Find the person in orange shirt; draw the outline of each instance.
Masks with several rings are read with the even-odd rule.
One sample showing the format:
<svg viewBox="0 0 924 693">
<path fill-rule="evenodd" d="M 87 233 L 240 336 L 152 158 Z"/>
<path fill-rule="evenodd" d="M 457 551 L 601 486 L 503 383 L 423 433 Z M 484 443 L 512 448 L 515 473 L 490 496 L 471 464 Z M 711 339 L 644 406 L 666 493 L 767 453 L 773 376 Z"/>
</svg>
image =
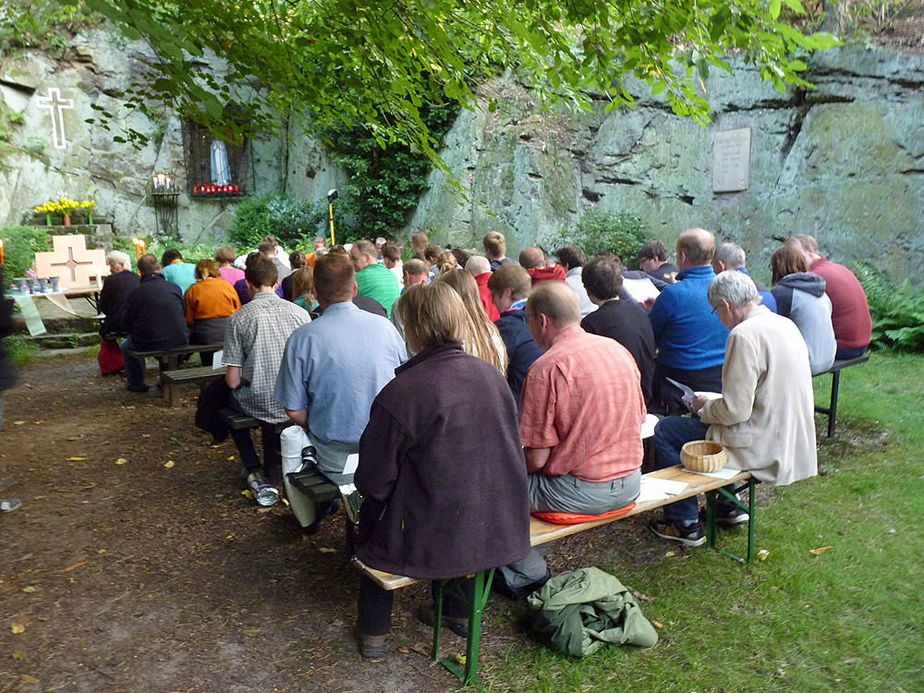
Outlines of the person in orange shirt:
<svg viewBox="0 0 924 693">
<path fill-rule="evenodd" d="M 228 319 L 241 305 L 240 299 L 231 284 L 221 278 L 218 268 L 213 260 L 207 259 L 197 262 L 195 269 L 196 281 L 185 291 L 186 313 L 186 322 L 191 327 L 189 344 L 212 344 L 223 343 Z M 200 353 L 200 358 L 203 366 L 212 366 L 213 353 Z"/>
</svg>

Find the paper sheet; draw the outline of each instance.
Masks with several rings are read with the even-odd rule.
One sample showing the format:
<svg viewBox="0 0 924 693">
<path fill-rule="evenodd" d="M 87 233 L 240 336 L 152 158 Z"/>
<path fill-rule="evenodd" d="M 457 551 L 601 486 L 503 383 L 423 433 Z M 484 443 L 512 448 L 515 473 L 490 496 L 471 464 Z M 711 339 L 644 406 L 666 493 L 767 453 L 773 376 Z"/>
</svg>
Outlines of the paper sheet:
<svg viewBox="0 0 924 693">
<path fill-rule="evenodd" d="M 648 413 L 641 426 L 641 438 L 644 439 L 654 435 L 654 429 L 659 419 L 656 415 Z"/>
<path fill-rule="evenodd" d="M 19 308 L 24 319 L 31 336 L 39 336 L 47 332 L 38 310 L 31 295 L 27 294 L 18 294 L 10 293 L 11 297 Z"/>
<path fill-rule="evenodd" d="M 214 352 L 213 357 L 213 361 L 212 370 L 219 370 L 225 368 L 225 364 L 223 362 L 223 348 Z"/>
<path fill-rule="evenodd" d="M 347 456 L 345 464 L 341 474 L 347 475 L 350 474 L 354 474 L 358 466 L 359 457 L 359 453 L 352 453 Z"/>
<path fill-rule="evenodd" d="M 697 472 L 693 470 L 685 469 L 685 471 L 719 479 L 730 479 L 739 473 L 742 470 L 731 468 L 726 466 L 715 472 Z"/>
<path fill-rule="evenodd" d="M 643 476 L 641 480 L 640 493 L 636 501 L 638 503 L 657 500 L 664 500 L 680 493 L 688 486 L 687 482 L 661 479 L 648 476 Z"/>
<path fill-rule="evenodd" d="M 658 298 L 659 292 L 652 281 L 648 279 L 635 279 L 623 278 L 623 286 L 633 299 L 640 303 L 644 303 L 648 298 Z"/>
</svg>

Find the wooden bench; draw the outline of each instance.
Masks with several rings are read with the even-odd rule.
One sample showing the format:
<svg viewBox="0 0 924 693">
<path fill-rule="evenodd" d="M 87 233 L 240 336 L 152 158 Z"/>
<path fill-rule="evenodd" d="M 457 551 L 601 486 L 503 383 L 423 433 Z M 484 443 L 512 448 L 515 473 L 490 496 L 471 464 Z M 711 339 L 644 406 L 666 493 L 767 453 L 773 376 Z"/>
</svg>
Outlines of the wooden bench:
<svg viewBox="0 0 924 693">
<path fill-rule="evenodd" d="M 840 371 L 845 368 L 865 362 L 869 360 L 869 354 L 865 353 L 860 356 L 849 359 L 835 360 L 830 368 L 813 376 L 814 378 L 828 373 L 832 374 L 832 382 L 829 403 L 828 407 L 815 406 L 815 411 L 827 415 L 828 419 L 827 434 L 828 439 L 834 437 L 836 421 Z"/>
<path fill-rule="evenodd" d="M 176 403 L 178 386 L 185 384 L 202 384 L 217 376 L 224 376 L 225 368 L 214 369 L 210 366 L 202 366 L 172 370 L 161 371 L 160 380 L 163 396 L 169 406 L 173 407 Z"/>
<path fill-rule="evenodd" d="M 706 497 L 706 546 L 743 563 L 751 563 L 754 557 L 755 481 L 747 471 L 741 471 L 729 479 L 721 479 L 691 472 L 679 465 L 644 474 L 644 478 L 650 478 L 684 482 L 688 485 L 679 493 L 668 498 L 638 502 L 631 511 L 612 518 L 568 525 L 554 524 L 530 517 L 530 545 L 536 546 L 658 508 L 673 502 L 703 493 Z M 474 597 L 469 617 L 469 627 L 464 668 L 451 661 L 439 657 L 441 633 L 442 588 L 437 600 L 432 656 L 458 677 L 466 685 L 472 685 L 477 677 L 481 630 L 481 615 L 489 596 L 494 573 L 492 569 L 475 574 Z M 747 554 L 744 558 L 716 548 L 716 501 L 719 495 L 733 502 L 749 514 Z M 367 566 L 355 557 L 352 563 L 359 571 L 385 590 L 397 590 L 416 583 L 416 579 L 387 573 Z M 748 499 L 746 503 L 737 499 L 737 492 L 748 490 Z M 724 486 L 734 485 L 734 492 L 729 492 Z"/>
<path fill-rule="evenodd" d="M 127 350 L 128 354 L 143 361 L 148 358 L 153 358 L 158 361 L 159 371 L 159 375 L 166 371 L 173 371 L 179 369 L 179 364 L 182 357 L 187 357 L 192 354 L 197 353 L 213 353 L 224 348 L 222 343 L 210 344 L 188 345 L 171 349 L 143 351 L 139 350 Z"/>
</svg>

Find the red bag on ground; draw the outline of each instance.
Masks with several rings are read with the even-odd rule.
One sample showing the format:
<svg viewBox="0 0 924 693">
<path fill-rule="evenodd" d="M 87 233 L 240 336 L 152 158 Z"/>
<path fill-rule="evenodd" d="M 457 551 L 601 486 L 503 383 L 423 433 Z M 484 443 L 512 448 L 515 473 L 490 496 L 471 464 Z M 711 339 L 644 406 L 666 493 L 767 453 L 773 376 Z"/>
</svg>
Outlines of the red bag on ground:
<svg viewBox="0 0 924 693">
<path fill-rule="evenodd" d="M 100 346 L 100 350 L 98 356 L 98 364 L 102 375 L 104 376 L 120 372 L 124 369 L 124 363 L 122 353 L 117 340 L 103 340 Z"/>
</svg>

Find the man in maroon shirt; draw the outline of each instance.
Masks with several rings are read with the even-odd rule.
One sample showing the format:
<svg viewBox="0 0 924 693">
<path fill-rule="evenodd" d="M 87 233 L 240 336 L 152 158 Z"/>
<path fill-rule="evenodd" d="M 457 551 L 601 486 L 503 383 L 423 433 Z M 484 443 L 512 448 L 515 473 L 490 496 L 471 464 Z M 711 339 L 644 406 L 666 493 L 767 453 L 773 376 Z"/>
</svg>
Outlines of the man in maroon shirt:
<svg viewBox="0 0 924 693">
<path fill-rule="evenodd" d="M 832 304 L 832 323 L 837 344 L 836 359 L 847 359 L 859 356 L 866 352 L 871 338 L 871 318 L 865 293 L 858 279 L 849 269 L 839 264 L 833 263 L 821 255 L 816 239 L 808 235 L 798 235 L 793 238 L 801 247 L 812 272 L 822 277 L 826 283 L 826 292 Z"/>
</svg>

